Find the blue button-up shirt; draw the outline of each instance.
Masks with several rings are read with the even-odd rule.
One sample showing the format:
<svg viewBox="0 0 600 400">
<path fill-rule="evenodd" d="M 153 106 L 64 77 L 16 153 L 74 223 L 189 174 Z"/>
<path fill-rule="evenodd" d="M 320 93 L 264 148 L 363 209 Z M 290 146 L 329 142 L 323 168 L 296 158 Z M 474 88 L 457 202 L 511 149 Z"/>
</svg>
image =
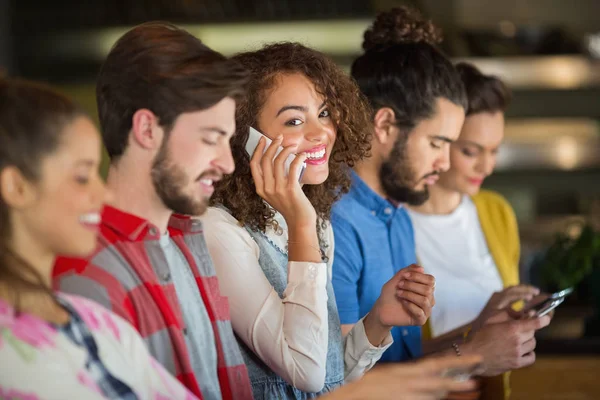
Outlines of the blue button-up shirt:
<svg viewBox="0 0 600 400">
<path fill-rule="evenodd" d="M 412 224 L 405 209 L 394 205 L 374 192 L 352 171 L 352 186 L 350 192 L 334 205 L 331 219 L 335 240 L 335 248 L 332 280 L 342 325 L 356 323 L 370 311 L 378 298 L 384 284 L 388 281 L 400 270 L 416 262 L 416 254 Z M 394 327 L 391 332 L 395 343 L 384 353 L 381 362 L 402 361 L 420 357 L 421 353 L 421 328 L 412 327 Z"/>
</svg>

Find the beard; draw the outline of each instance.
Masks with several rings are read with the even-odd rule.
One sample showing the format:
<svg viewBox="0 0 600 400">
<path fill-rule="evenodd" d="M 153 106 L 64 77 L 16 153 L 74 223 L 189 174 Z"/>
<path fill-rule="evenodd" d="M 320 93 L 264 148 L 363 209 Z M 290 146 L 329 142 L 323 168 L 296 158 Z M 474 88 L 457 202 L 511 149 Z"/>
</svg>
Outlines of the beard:
<svg viewBox="0 0 600 400">
<path fill-rule="evenodd" d="M 429 191 L 427 186 L 422 190 L 415 190 L 413 188 L 417 182 L 414 177 L 416 174 L 410 164 L 406 144 L 408 140 L 408 135 L 401 134 L 396 141 L 392 150 L 389 156 L 382 165 L 379 173 L 382 186 L 388 198 L 397 203 L 405 203 L 415 206 L 421 205 L 429 199 Z M 424 175 L 421 179 L 424 179 L 430 176 L 438 175 L 437 171 Z"/>
<path fill-rule="evenodd" d="M 151 174 L 153 185 L 157 194 L 164 205 L 175 213 L 184 215 L 197 216 L 204 214 L 208 207 L 209 198 L 197 200 L 190 196 L 185 194 L 185 188 L 188 184 L 190 179 L 186 173 L 177 165 L 172 160 L 168 153 L 166 144 L 169 140 L 165 140 L 153 162 Z M 196 180 L 199 181 L 204 174 Z"/>
</svg>

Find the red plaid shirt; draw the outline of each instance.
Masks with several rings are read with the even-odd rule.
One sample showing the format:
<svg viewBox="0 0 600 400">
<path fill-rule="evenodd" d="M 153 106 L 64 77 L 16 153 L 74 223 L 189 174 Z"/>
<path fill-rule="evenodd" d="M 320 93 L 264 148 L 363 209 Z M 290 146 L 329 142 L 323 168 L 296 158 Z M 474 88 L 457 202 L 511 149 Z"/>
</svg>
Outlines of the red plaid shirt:
<svg viewBox="0 0 600 400">
<path fill-rule="evenodd" d="M 98 302 L 127 320 L 137 329 L 146 342 L 153 356 L 198 397 L 202 398 L 199 385 L 193 372 L 185 341 L 185 324 L 163 251 L 159 244 L 160 232 L 155 226 L 141 218 L 107 206 L 103 212 L 97 251 L 87 259 L 59 258 L 54 268 L 54 286 L 56 290 L 86 297 Z M 168 232 L 186 258 L 193 273 L 204 304 L 212 323 L 217 349 L 217 369 L 221 391 L 224 399 L 252 399 L 252 393 L 247 371 L 232 330 L 227 298 L 220 295 L 217 277 L 203 235 L 201 221 L 174 214 L 169 222 Z"/>
</svg>

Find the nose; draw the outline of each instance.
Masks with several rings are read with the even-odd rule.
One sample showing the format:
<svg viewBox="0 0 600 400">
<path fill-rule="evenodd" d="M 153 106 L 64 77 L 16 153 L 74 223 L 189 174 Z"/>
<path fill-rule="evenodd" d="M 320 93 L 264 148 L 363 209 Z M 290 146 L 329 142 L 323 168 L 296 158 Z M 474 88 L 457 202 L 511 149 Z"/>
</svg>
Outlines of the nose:
<svg viewBox="0 0 600 400">
<path fill-rule="evenodd" d="M 436 171 L 443 172 L 447 172 L 450 167 L 450 144 L 446 144 L 443 148 L 438 157 L 436 160 L 434 167 Z"/>
<path fill-rule="evenodd" d="M 329 132 L 329 127 L 324 126 L 316 124 L 308 128 L 310 129 L 304 135 L 306 140 L 312 143 L 318 144 L 325 143 Z"/>
<path fill-rule="evenodd" d="M 496 162 L 496 158 L 495 154 L 488 154 L 483 157 L 482 162 L 482 169 L 485 175 L 486 176 L 487 176 L 491 175 L 495 167 Z"/>
<path fill-rule="evenodd" d="M 219 153 L 218 157 L 213 160 L 213 166 L 220 170 L 224 175 L 232 174 L 235 169 L 235 164 L 231 150 L 230 142 L 226 142 Z"/>
</svg>

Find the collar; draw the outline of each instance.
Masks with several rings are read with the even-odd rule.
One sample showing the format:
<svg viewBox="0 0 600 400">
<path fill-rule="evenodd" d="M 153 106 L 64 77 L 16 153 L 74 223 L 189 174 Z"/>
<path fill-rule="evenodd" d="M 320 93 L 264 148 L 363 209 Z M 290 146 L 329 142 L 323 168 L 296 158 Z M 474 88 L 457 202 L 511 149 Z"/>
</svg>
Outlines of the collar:
<svg viewBox="0 0 600 400">
<path fill-rule="evenodd" d="M 123 211 L 114 207 L 106 205 L 102 212 L 102 225 L 118 233 L 120 236 L 125 237 L 130 241 L 135 241 L 153 239 L 160 239 L 161 233 L 157 227 L 145 219 Z M 202 223 L 198 219 L 183 215 L 173 214 L 169 221 L 168 229 L 171 231 L 187 233 L 195 233 L 202 232 Z"/>
<path fill-rule="evenodd" d="M 395 204 L 388 200 L 382 197 L 370 188 L 358 175 L 355 171 L 351 171 L 352 182 L 352 186 L 350 191 L 355 199 L 362 205 L 368 209 L 372 215 L 387 223 L 394 217 L 396 213 L 402 206 L 401 204 Z"/>
</svg>

